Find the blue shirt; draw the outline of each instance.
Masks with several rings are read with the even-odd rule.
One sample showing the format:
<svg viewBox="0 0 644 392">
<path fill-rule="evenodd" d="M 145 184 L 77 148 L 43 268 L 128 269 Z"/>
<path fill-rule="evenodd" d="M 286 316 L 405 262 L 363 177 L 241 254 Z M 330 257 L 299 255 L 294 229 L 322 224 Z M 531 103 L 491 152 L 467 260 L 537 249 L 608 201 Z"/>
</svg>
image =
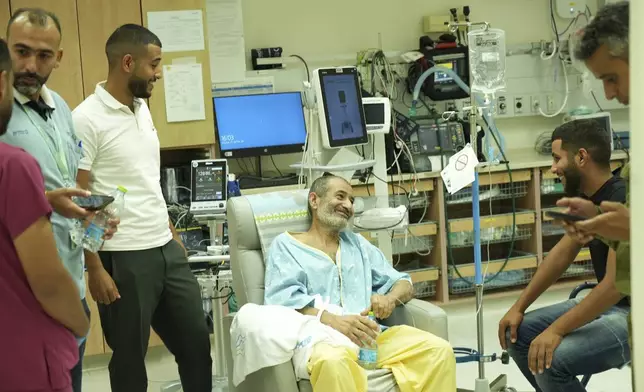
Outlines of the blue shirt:
<svg viewBox="0 0 644 392">
<path fill-rule="evenodd" d="M 42 99 L 46 105 L 53 109 L 46 120 L 26 103 L 30 100 L 15 90 L 12 116 L 6 133 L 0 137 L 0 141 L 23 149 L 37 160 L 44 177 L 46 191 L 68 187 L 75 187 L 78 167 L 82 152 L 80 143 L 75 134 L 70 109 L 63 99 L 56 93 L 43 86 L 41 93 Z M 81 298 L 85 298 L 84 258 L 83 249 L 72 243 L 70 232 L 74 224 L 74 220 L 65 218 L 55 212 L 50 216 L 59 257 L 77 285 Z M 63 150 L 67 170 L 64 176 L 57 163 L 58 139 Z M 56 129 L 59 133 L 60 139 L 56 136 Z"/>
<path fill-rule="evenodd" d="M 396 271 L 386 259 L 381 251 L 360 235 L 349 231 L 342 231 L 340 235 L 340 243 L 335 262 L 323 252 L 302 243 L 286 232 L 275 238 L 268 252 L 265 276 L 265 304 L 286 306 L 298 310 L 308 306 L 313 306 L 315 294 L 330 299 L 329 303 L 342 307 L 347 314 L 359 314 L 370 306 L 371 295 L 375 293 L 383 295 L 389 292 L 397 281 L 405 279 L 411 282 L 409 275 Z"/>
</svg>

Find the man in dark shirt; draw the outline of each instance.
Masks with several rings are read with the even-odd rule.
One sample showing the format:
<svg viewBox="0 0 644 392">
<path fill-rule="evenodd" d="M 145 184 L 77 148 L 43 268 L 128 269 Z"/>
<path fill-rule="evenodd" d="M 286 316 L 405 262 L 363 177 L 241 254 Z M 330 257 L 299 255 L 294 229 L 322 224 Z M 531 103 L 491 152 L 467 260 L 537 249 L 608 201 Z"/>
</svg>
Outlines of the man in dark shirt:
<svg viewBox="0 0 644 392">
<path fill-rule="evenodd" d="M 586 390 L 576 376 L 594 374 L 620 367 L 630 362 L 627 316 L 630 309 L 629 298 L 622 296 L 615 287 L 615 252 L 598 239 L 587 244 L 590 250 L 595 275 L 599 283 L 586 297 L 574 299 L 526 313 L 526 309 L 564 273 L 574 261 L 583 246 L 565 234 L 539 266 L 532 281 L 500 322 L 498 334 L 502 348 L 508 351 L 526 378 L 538 392 L 552 392 L 556 391 L 581 392 Z M 567 195 L 586 197 L 597 205 L 604 201 L 624 202 L 626 194 L 625 182 L 611 173 L 610 164 L 611 149 L 610 136 L 595 120 L 578 120 L 561 125 L 552 133 L 552 172 L 559 176 L 564 184 Z"/>
</svg>

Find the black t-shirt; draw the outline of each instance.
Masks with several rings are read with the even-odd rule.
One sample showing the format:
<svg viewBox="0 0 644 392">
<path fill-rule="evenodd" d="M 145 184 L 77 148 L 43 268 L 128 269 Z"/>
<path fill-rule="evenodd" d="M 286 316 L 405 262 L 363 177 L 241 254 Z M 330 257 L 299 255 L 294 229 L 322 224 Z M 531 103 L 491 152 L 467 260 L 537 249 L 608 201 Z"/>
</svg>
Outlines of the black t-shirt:
<svg viewBox="0 0 644 392">
<path fill-rule="evenodd" d="M 626 201 L 626 185 L 624 180 L 617 176 L 613 176 L 593 195 L 589 198 L 594 204 L 598 205 L 605 201 L 611 201 L 623 203 Z M 597 281 L 600 282 L 605 276 L 606 272 L 607 258 L 609 249 L 607 245 L 598 239 L 595 239 L 588 244 L 590 252 L 594 270 Z M 629 298 L 624 298 L 618 305 L 627 305 L 630 303 Z"/>
</svg>

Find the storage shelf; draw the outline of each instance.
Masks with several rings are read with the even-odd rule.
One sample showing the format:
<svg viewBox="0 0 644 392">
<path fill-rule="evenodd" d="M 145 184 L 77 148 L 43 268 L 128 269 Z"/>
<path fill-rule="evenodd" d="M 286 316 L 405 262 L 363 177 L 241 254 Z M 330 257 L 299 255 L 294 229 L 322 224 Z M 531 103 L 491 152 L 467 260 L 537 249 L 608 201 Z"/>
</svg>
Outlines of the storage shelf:
<svg viewBox="0 0 644 392">
<path fill-rule="evenodd" d="M 502 214 L 487 216 L 481 216 L 480 221 L 480 228 L 482 229 L 496 227 L 512 226 L 513 220 L 513 213 L 508 213 L 506 214 Z M 460 219 L 449 219 L 449 233 L 465 231 L 473 231 L 473 218 L 462 218 Z M 516 213 L 515 225 L 522 225 L 533 224 L 536 220 L 534 211 L 522 211 Z"/>
<path fill-rule="evenodd" d="M 498 227 L 483 229 L 481 229 L 481 245 L 505 243 L 513 240 L 513 231 L 514 231 L 514 241 L 526 240 L 532 237 L 532 229 L 531 225 L 525 225 L 521 226 L 516 226 L 516 229 L 512 231 L 512 226 Z M 474 244 L 473 232 L 465 231 L 461 232 L 450 232 L 450 246 L 457 249 L 459 248 L 472 247 Z"/>
<path fill-rule="evenodd" d="M 485 202 L 516 198 L 520 198 L 526 196 L 528 192 L 528 187 L 529 181 L 518 181 L 513 178 L 513 182 L 479 186 L 479 202 Z M 472 190 L 471 186 L 463 189 L 453 194 L 446 197 L 446 203 L 449 205 L 472 204 Z"/>
<path fill-rule="evenodd" d="M 352 180 L 353 191 L 353 195 L 362 197 L 371 195 L 375 195 L 375 186 L 372 184 L 364 184 L 356 180 Z M 391 194 L 395 194 L 402 193 L 403 190 L 409 194 L 413 191 L 412 186 L 409 182 L 405 182 L 400 185 L 402 189 L 394 182 L 387 185 L 388 193 Z M 417 181 L 416 186 L 416 191 L 421 192 L 432 192 L 435 188 L 434 179 L 425 179 Z"/>
<path fill-rule="evenodd" d="M 485 288 L 489 289 L 522 285 L 529 282 L 534 274 L 537 264 L 537 259 L 536 255 L 523 255 L 519 252 L 515 252 L 516 256 L 509 259 L 503 271 L 496 275 L 502 269 L 505 260 L 498 260 L 490 261 L 489 267 L 485 261 L 482 266 L 482 271 L 485 275 L 483 280 Z M 460 294 L 475 291 L 474 283 L 475 267 L 472 263 L 467 265 L 457 265 L 458 271 L 463 278 L 459 277 L 453 267 L 450 267 L 449 288 L 450 294 Z M 494 276 L 494 280 L 488 280 Z"/>
</svg>

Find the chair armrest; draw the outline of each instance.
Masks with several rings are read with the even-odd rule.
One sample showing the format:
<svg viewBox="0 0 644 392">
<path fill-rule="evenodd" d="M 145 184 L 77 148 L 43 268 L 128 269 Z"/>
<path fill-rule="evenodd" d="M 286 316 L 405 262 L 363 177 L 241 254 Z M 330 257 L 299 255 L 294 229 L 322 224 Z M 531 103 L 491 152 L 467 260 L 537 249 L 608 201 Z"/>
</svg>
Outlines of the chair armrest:
<svg viewBox="0 0 644 392">
<path fill-rule="evenodd" d="M 235 313 L 231 313 L 223 317 L 223 329 L 224 335 L 223 337 L 228 374 L 229 392 L 271 392 L 275 391 L 286 392 L 299 392 L 292 361 L 288 361 L 279 365 L 263 369 L 247 376 L 244 382 L 243 382 L 235 388 L 233 384 L 233 371 L 234 367 L 233 352 L 233 346 L 231 343 L 230 329 Z"/>
<path fill-rule="evenodd" d="M 437 306 L 429 302 L 416 299 L 413 299 L 403 306 L 397 306 L 391 316 L 386 320 L 384 320 L 384 324 L 388 326 L 401 325 L 408 325 L 433 334 L 448 341 L 448 325 L 447 316 L 444 310 Z"/>
</svg>

